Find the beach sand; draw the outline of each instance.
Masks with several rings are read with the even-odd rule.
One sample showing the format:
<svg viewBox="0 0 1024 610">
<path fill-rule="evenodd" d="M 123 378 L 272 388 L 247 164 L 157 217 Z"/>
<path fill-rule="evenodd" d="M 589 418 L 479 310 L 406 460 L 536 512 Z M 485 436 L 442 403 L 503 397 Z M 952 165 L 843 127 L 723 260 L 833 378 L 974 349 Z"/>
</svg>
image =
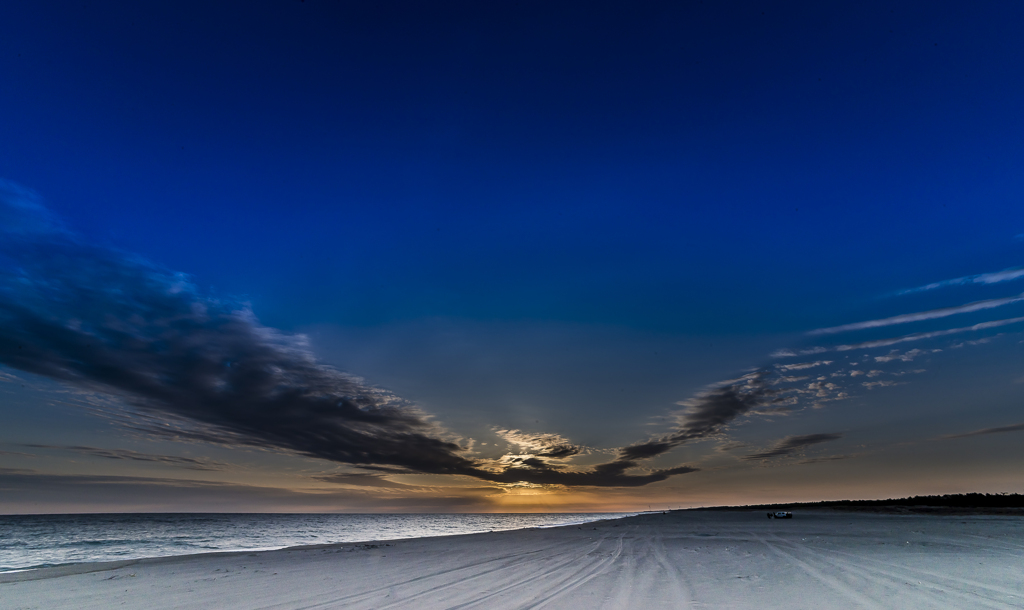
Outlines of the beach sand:
<svg viewBox="0 0 1024 610">
<path fill-rule="evenodd" d="M 751 608 L 763 609 L 930 608 L 1024 608 L 1024 518 L 1011 516 L 862 514 L 820 510 L 796 512 L 792 520 L 768 520 L 764 511 L 678 511 L 567 527 L 254 552 L 219 553 L 134 561 L 72 565 L 0 575 L 0 609 L 208 608 L 212 609 L 563 608 Z"/>
</svg>

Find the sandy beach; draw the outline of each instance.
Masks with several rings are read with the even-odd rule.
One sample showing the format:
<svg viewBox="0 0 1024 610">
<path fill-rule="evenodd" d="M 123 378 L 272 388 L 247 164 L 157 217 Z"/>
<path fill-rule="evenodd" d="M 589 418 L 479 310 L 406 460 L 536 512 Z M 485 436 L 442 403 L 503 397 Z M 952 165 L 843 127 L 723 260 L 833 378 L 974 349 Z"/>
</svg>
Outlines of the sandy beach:
<svg viewBox="0 0 1024 610">
<path fill-rule="evenodd" d="M 1011 516 L 862 514 L 819 510 L 798 512 L 792 520 L 769 520 L 763 511 L 685 511 L 640 516 L 585 525 L 458 536 L 295 548 L 273 551 L 221 553 L 131 561 L 72 565 L 0 575 L 0 606 L 5 610 L 73 608 L 361 609 L 411 608 L 434 609 L 477 608 L 778 608 L 783 609 L 872 608 L 1024 608 L 1024 518 Z"/>
</svg>

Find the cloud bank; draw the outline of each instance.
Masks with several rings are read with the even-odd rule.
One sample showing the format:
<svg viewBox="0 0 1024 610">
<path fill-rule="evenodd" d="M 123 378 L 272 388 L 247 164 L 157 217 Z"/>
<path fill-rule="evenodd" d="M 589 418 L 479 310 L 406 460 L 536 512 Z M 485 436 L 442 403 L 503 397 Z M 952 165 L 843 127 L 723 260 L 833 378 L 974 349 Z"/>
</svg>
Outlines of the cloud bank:
<svg viewBox="0 0 1024 610">
<path fill-rule="evenodd" d="M 538 458 L 506 466 L 467 457 L 466 448 L 407 401 L 317 361 L 303 338 L 263 326 L 245 304 L 205 296 L 188 277 L 126 253 L 90 245 L 63 228 L 32 193 L 5 181 L 0 184 L 0 364 L 118 397 L 135 408 L 143 420 L 191 421 L 196 428 L 183 436 L 213 442 L 271 448 L 345 464 L 371 468 L 385 466 L 408 472 L 469 476 L 497 483 L 527 483 L 562 485 L 639 486 L 695 470 L 685 466 L 632 475 L 625 472 L 656 453 L 626 449 L 618 459 L 580 472 Z M 546 458 L 567 457 L 578 449 L 568 443 L 537 436 Z"/>
</svg>

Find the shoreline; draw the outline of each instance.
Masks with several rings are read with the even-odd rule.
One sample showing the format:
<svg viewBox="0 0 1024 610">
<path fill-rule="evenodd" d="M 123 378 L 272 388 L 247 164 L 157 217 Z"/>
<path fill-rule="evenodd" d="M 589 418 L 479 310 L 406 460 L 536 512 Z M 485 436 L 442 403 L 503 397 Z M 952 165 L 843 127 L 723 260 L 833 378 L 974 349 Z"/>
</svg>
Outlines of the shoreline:
<svg viewBox="0 0 1024 610">
<path fill-rule="evenodd" d="M 1017 560 L 1024 547 L 1024 517 L 996 515 L 945 515 L 871 514 L 823 509 L 801 511 L 791 520 L 766 519 L 762 511 L 693 509 L 640 515 L 576 525 L 355 543 L 308 545 L 261 552 L 218 552 L 113 562 L 77 564 L 8 574 L 0 580 L 0 597 L 10 609 L 43 607 L 85 610 L 119 607 L 159 610 L 210 607 L 227 610 L 323 608 L 440 610 L 450 608 L 676 608 L 691 605 L 753 609 L 777 608 L 818 610 L 822 607 L 890 608 L 896 598 L 904 608 L 1019 607 L 1024 603 L 1024 566 Z"/>
<path fill-rule="evenodd" d="M 240 548 L 106 560 L 70 562 L 0 571 L 0 584 L 25 580 L 33 580 L 115 569 L 148 562 L 216 556 L 231 556 L 288 551 L 343 550 L 345 546 L 376 548 L 382 545 L 392 546 L 400 542 L 425 541 L 472 536 L 577 527 L 582 525 L 624 520 L 655 515 L 682 513 L 741 513 L 759 515 L 766 510 L 796 510 L 803 514 L 841 514 L 846 513 L 862 515 L 940 517 L 1024 517 L 1024 508 L 1011 509 L 987 507 L 970 508 L 919 506 L 915 507 L 895 506 L 841 507 L 806 506 L 787 504 L 751 507 L 704 507 L 658 511 L 647 511 L 618 517 L 553 525 L 532 526 L 524 528 L 384 539 L 372 539 L 272 547 Z M 54 575 L 41 575 L 35 578 L 19 578 L 13 575 L 53 571 Z"/>
<path fill-rule="evenodd" d="M 402 543 L 419 542 L 427 543 L 440 542 L 462 538 L 505 535 L 525 532 L 571 528 L 581 529 L 581 526 L 617 521 L 655 514 L 668 514 L 656 511 L 608 519 L 514 529 L 389 539 L 380 539 L 287 546 L 278 548 L 218 550 L 194 553 L 145 557 L 118 560 L 74 562 L 0 572 L 0 584 L 57 578 L 68 576 L 114 570 L 141 565 L 158 565 L 218 558 L 257 557 L 265 554 L 325 551 L 336 552 L 393 548 Z"/>
<path fill-rule="evenodd" d="M 0 584 L 17 581 L 6 576 L 48 570 L 63 571 L 60 575 L 84 573 L 133 565 L 139 562 L 180 558 L 201 557 L 212 555 L 230 555 L 284 551 L 309 550 L 378 544 L 394 544 L 400 541 L 423 540 L 532 530 L 537 529 L 549 529 L 624 519 L 645 514 L 653 514 L 661 511 L 650 511 L 642 513 L 629 513 L 614 517 L 555 524 L 531 526 L 522 528 L 439 534 L 428 536 L 415 536 L 381 539 L 376 538 L 307 544 L 264 547 L 220 549 L 194 552 L 89 561 L 77 561 L 31 566 L 0 571 Z M 151 513 L 153 514 L 200 515 L 208 513 Z M 605 515 L 618 513 L 591 513 L 595 515 Z M 114 566 L 91 569 L 90 566 Z M 568 515 L 579 515 L 583 513 L 564 513 Z M 117 513 L 101 513 L 105 515 L 117 515 Z M 236 513 L 209 513 L 219 515 Z M 82 516 L 75 513 L 68 516 Z M 137 513 L 142 516 L 150 513 Z M 244 516 L 248 513 L 237 513 Z M 85 516 L 93 515 L 87 512 Z M 540 513 L 545 515 L 554 513 Z"/>
<path fill-rule="evenodd" d="M 872 507 L 801 507 L 794 505 L 781 504 L 761 507 L 704 507 L 643 512 L 619 517 L 554 525 L 534 526 L 524 528 L 384 539 L 373 539 L 271 547 L 230 549 L 108 560 L 72 562 L 16 569 L 0 572 L 0 584 L 19 581 L 18 578 L 9 579 L 4 576 L 53 570 L 54 575 L 41 576 L 32 580 L 115 569 L 145 563 L 160 563 L 177 560 L 187 560 L 218 556 L 231 557 L 270 553 L 328 550 L 333 551 L 360 549 L 374 549 L 390 547 L 413 541 L 432 541 L 533 531 L 578 528 L 582 526 L 661 515 L 689 513 L 737 513 L 760 517 L 765 510 L 797 509 L 801 515 L 813 514 L 856 515 L 935 517 L 1024 517 L 1024 507 L 1011 512 L 983 507 L 976 509 L 960 509 L 948 507 L 904 507 L 894 506 Z"/>
</svg>

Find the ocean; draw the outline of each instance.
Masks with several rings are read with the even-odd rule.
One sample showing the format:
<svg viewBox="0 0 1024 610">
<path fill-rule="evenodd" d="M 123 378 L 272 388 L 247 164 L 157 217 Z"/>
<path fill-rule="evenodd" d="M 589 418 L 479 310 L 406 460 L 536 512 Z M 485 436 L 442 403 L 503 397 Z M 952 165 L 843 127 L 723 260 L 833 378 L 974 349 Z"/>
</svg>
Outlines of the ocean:
<svg viewBox="0 0 1024 610">
<path fill-rule="evenodd" d="M 0 516 L 0 572 L 44 567 L 62 564 L 130 559 L 222 551 L 275 549 L 303 545 L 424 537 L 566 525 L 627 516 L 636 513 L 459 514 L 146 514 L 16 515 Z"/>
</svg>

